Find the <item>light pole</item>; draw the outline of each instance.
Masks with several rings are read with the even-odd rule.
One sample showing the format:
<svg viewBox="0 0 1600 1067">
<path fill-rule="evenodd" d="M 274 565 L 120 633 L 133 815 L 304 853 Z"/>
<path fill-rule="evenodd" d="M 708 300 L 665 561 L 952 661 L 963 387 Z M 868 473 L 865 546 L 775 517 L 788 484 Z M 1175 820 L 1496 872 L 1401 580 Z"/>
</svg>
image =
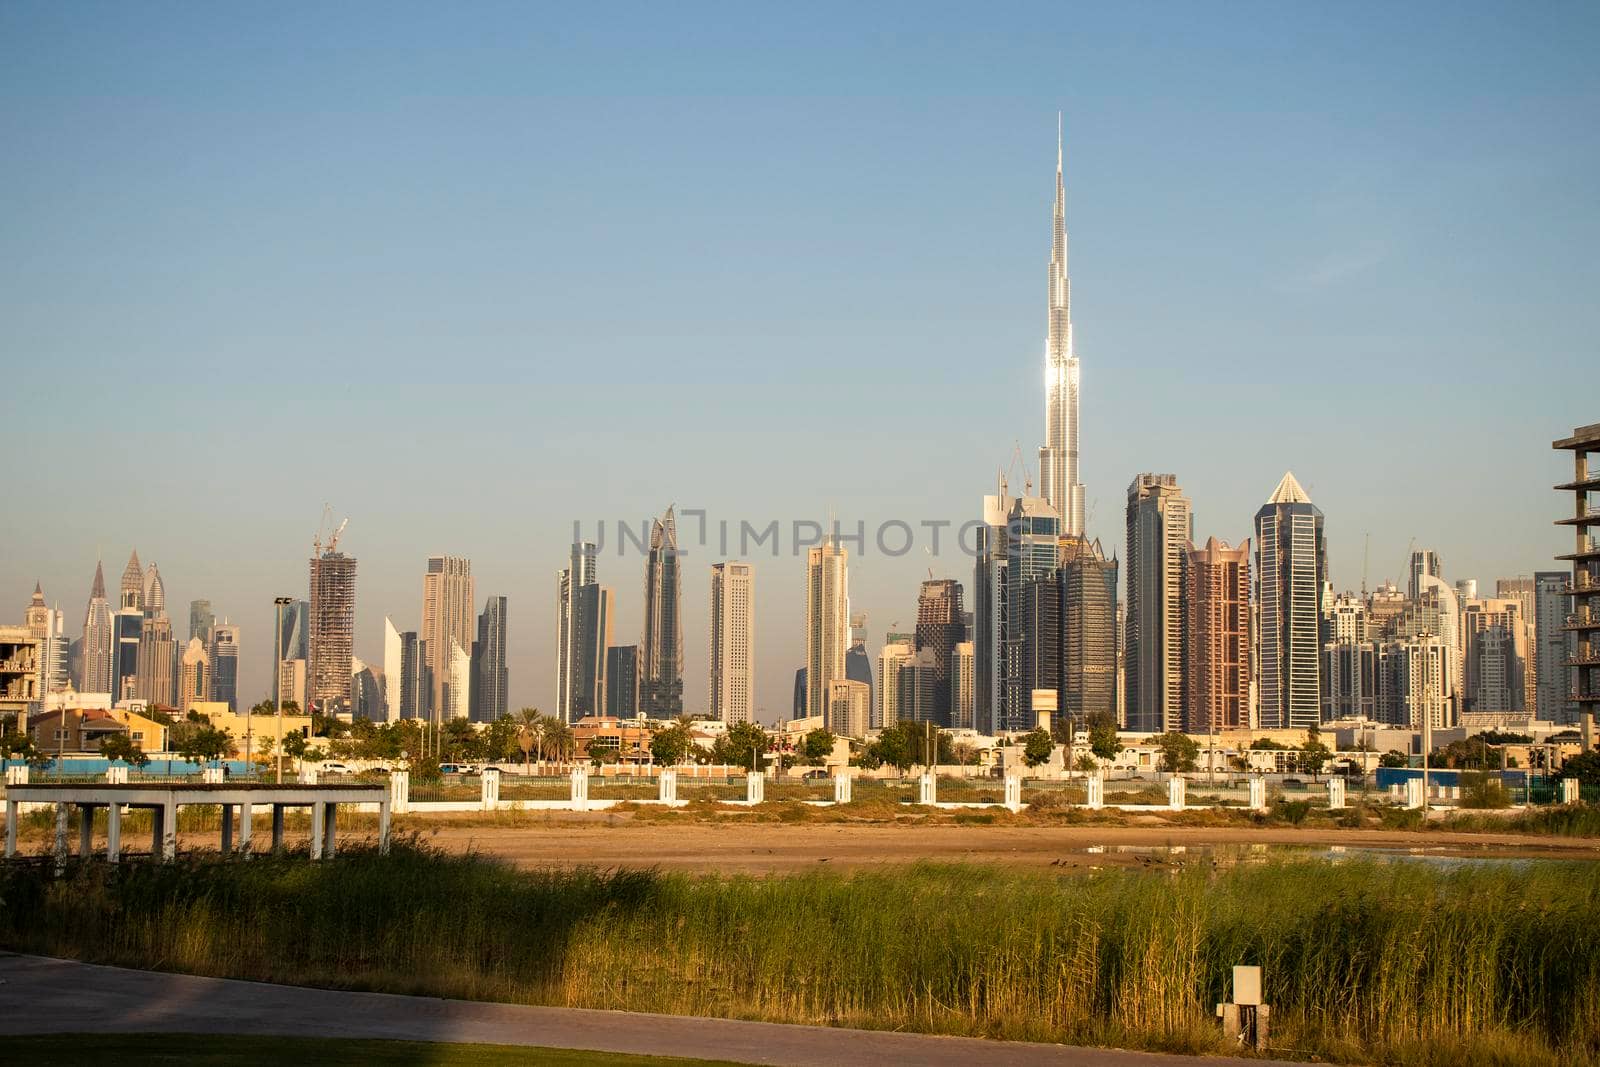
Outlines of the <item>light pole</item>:
<svg viewBox="0 0 1600 1067">
<path fill-rule="evenodd" d="M 273 667 L 273 685 L 275 718 L 277 723 L 275 753 L 275 784 L 282 784 L 282 764 L 283 732 L 281 698 L 282 630 L 283 611 L 285 606 L 293 602 L 293 597 L 278 597 L 274 599 L 275 609 L 275 626 L 274 637 L 275 657 Z"/>
</svg>

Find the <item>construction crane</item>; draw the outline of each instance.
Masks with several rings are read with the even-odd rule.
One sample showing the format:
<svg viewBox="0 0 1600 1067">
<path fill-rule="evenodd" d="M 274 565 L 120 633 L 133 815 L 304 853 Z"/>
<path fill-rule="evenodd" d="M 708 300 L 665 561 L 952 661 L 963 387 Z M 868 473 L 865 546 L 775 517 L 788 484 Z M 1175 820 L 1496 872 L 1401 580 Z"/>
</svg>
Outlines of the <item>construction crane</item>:
<svg viewBox="0 0 1600 1067">
<path fill-rule="evenodd" d="M 332 514 L 331 504 L 325 503 L 323 514 L 316 534 L 313 541 L 313 557 L 318 558 L 325 552 L 331 553 L 335 551 L 340 537 L 349 522 L 348 516 L 342 520 L 330 535 L 326 536 L 326 546 L 324 550 L 324 539 Z"/>
</svg>

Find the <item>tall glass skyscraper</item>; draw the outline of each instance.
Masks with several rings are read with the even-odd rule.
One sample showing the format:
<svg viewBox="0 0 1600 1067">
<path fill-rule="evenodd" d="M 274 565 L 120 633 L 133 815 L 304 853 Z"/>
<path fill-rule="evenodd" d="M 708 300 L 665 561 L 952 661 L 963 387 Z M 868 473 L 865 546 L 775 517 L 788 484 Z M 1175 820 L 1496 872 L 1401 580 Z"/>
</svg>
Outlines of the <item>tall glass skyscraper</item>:
<svg viewBox="0 0 1600 1067">
<path fill-rule="evenodd" d="M 663 517 L 653 523 L 646 565 L 644 588 L 644 624 L 640 647 L 641 672 L 640 711 L 649 719 L 674 719 L 683 712 L 682 688 L 683 656 L 680 565 L 674 511 L 670 505 Z"/>
<path fill-rule="evenodd" d="M 1260 729 L 1307 728 L 1320 722 L 1320 632 L 1323 588 L 1327 573 L 1323 515 L 1291 474 L 1287 472 L 1255 517 L 1257 598 L 1258 607 L 1259 725 Z"/>
</svg>

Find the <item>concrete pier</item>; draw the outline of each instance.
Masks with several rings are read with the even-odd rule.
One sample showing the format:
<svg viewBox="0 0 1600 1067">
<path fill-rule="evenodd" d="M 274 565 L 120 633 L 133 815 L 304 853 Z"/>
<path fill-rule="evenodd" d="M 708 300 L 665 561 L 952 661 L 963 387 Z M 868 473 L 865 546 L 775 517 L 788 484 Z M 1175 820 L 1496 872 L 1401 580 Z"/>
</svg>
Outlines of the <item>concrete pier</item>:
<svg viewBox="0 0 1600 1067">
<path fill-rule="evenodd" d="M 293 785 L 204 783 L 192 784 L 51 784 L 10 785 L 5 800 L 7 858 L 16 855 L 18 821 L 22 804 L 53 804 L 56 809 L 54 852 L 58 866 L 63 866 L 69 854 L 69 810 L 75 805 L 79 810 L 78 857 L 87 859 L 92 853 L 94 811 L 104 807 L 108 814 L 106 859 L 117 863 L 122 851 L 121 816 L 123 807 L 149 809 L 153 814 L 152 854 L 165 862 L 176 858 L 178 809 L 186 805 L 217 805 L 222 811 L 222 853 L 250 852 L 252 808 L 269 803 L 273 810 L 272 843 L 275 850 L 283 846 L 283 811 L 292 806 L 312 809 L 312 858 L 331 858 L 335 853 L 338 806 L 358 804 L 377 805 L 380 818 L 379 848 L 386 853 L 389 845 L 390 791 L 383 785 Z M 237 808 L 240 827 L 236 846 L 232 822 Z"/>
</svg>

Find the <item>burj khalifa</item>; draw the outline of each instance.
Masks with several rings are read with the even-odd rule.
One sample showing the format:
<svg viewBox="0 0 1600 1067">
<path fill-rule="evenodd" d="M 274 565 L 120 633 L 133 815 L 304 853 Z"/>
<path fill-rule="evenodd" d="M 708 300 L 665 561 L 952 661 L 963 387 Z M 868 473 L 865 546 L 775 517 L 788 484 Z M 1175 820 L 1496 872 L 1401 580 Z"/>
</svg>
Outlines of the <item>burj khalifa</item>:
<svg viewBox="0 0 1600 1067">
<path fill-rule="evenodd" d="M 1053 215 L 1053 240 L 1048 272 L 1048 326 L 1045 375 L 1046 393 L 1046 441 L 1039 451 L 1041 493 L 1060 518 L 1062 535 L 1082 536 L 1084 532 L 1084 490 L 1079 481 L 1079 365 L 1073 345 L 1070 305 L 1061 126 L 1058 114 L 1058 157 Z"/>
</svg>

